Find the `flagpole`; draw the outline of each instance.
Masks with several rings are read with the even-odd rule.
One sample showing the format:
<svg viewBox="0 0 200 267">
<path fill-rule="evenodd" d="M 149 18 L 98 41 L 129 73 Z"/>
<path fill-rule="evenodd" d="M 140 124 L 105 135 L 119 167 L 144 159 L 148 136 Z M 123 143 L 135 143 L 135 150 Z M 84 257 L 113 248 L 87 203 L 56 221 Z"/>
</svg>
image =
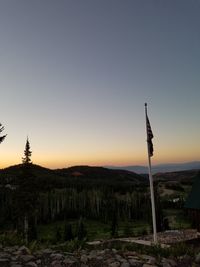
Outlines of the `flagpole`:
<svg viewBox="0 0 200 267">
<path fill-rule="evenodd" d="M 147 103 L 145 103 L 145 110 L 146 124 L 147 140 L 147 145 L 148 157 L 148 161 L 149 167 L 148 165 L 149 173 L 150 190 L 151 200 L 152 213 L 153 229 L 153 240 L 156 245 L 157 242 L 157 236 L 156 221 L 155 204 L 154 196 L 153 181 L 152 173 L 151 168 L 151 161 L 150 148 L 148 140 L 148 136 L 147 119 Z"/>
</svg>

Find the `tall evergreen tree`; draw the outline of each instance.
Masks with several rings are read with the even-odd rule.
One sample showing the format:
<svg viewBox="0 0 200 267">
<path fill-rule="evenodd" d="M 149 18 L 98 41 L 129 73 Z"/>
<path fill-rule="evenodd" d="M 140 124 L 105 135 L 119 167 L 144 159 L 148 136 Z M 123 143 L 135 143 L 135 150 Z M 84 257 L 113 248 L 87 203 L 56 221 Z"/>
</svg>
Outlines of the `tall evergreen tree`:
<svg viewBox="0 0 200 267">
<path fill-rule="evenodd" d="M 24 157 L 22 159 L 22 163 L 25 164 L 29 164 L 31 163 L 31 159 L 32 151 L 30 149 L 30 143 L 28 137 L 27 138 L 27 139 L 24 152 Z"/>
<path fill-rule="evenodd" d="M 27 139 L 24 152 L 24 156 L 22 159 L 21 175 L 18 178 L 18 186 L 15 193 L 16 210 L 16 214 L 18 221 L 18 231 L 23 234 L 26 244 L 30 240 L 36 238 L 36 222 L 37 222 L 36 218 L 38 202 L 38 195 L 39 195 L 37 186 L 37 182 L 36 178 L 33 173 L 31 166 L 32 166 L 31 161 L 31 155 L 32 153 L 30 149 L 30 144 L 28 138 Z"/>
<path fill-rule="evenodd" d="M 4 140 L 6 136 L 7 135 L 2 135 L 4 136 L 0 136 L 0 142 L 1 144 Z M 3 132 L 4 128 L 0 122 L 0 133 Z"/>
</svg>

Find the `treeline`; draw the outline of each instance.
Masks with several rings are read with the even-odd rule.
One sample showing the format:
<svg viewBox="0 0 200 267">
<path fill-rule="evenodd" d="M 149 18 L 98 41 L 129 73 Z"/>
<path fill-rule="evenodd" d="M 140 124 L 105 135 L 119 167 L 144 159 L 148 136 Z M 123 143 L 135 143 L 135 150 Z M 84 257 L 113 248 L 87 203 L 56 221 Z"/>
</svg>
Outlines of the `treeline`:
<svg viewBox="0 0 200 267">
<path fill-rule="evenodd" d="M 115 191 L 110 188 L 91 189 L 83 188 L 80 191 L 80 188 L 70 187 L 72 188 L 55 189 L 45 192 L 39 192 L 34 215 L 37 224 L 43 224 L 58 220 L 65 220 L 71 218 L 78 218 L 81 216 L 90 219 L 96 219 L 108 223 L 112 218 L 113 211 L 117 216 L 121 220 L 144 220 L 149 221 L 151 215 L 151 209 L 149 195 L 145 187 L 143 192 L 137 191 L 127 192 L 123 194 L 119 192 Z M 1 188 L 0 201 L 0 227 L 11 226 L 15 227 L 16 223 L 16 218 L 19 214 L 21 207 L 16 208 L 16 191 L 9 188 Z M 26 205 L 22 201 L 21 205 Z"/>
<path fill-rule="evenodd" d="M 56 173 L 32 164 L 30 146 L 28 138 L 27 140 L 21 164 L 14 169 L 9 169 L 5 176 L 1 176 L 0 192 L 0 229 L 15 230 L 24 238 L 26 243 L 30 240 L 37 239 L 37 226 L 40 224 L 47 224 L 59 220 L 66 221 L 70 219 L 77 219 L 84 218 L 97 220 L 111 224 L 114 232 L 118 221 L 139 220 L 151 223 L 151 207 L 148 188 L 147 184 L 143 182 L 138 182 L 141 176 L 123 171 L 118 172 L 97 167 L 92 175 L 89 167 L 79 167 L 78 172 L 77 169 L 71 169 L 63 172 L 57 171 Z M 42 169 L 42 174 L 38 175 L 41 171 Z"/>
</svg>

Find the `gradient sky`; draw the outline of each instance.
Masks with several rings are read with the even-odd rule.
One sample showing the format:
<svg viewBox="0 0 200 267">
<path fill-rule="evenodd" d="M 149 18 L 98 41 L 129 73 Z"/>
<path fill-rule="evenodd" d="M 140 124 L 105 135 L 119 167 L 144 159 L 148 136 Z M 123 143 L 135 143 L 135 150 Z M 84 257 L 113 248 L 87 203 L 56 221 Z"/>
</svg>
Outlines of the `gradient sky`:
<svg viewBox="0 0 200 267">
<path fill-rule="evenodd" d="M 186 0 L 100 0 L 0 0 L 0 90 L 1 94 L 0 121 L 5 127 L 4 132 L 8 134 L 7 138 L 0 146 L 0 168 L 21 162 L 27 136 L 28 134 L 33 153 L 32 162 L 52 168 L 83 164 L 94 165 L 112 165 L 147 164 L 146 134 L 145 129 L 144 102 L 148 102 L 148 113 L 154 135 L 154 156 L 151 163 L 179 162 L 200 160 L 200 29 L 200 0 Z"/>
</svg>

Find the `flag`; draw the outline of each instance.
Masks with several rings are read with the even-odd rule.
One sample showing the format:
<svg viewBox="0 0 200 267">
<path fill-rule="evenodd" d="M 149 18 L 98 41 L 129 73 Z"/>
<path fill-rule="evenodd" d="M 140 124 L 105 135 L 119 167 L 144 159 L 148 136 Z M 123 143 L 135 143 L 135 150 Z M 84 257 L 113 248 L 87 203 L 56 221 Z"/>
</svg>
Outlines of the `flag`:
<svg viewBox="0 0 200 267">
<path fill-rule="evenodd" d="M 154 152 L 152 140 L 153 138 L 154 137 L 152 132 L 150 123 L 147 115 L 146 116 L 147 133 L 147 139 L 149 150 L 149 156 L 152 157 L 153 155 L 153 150 Z"/>
<path fill-rule="evenodd" d="M 1 137 L 0 138 L 0 143 L 3 142 L 4 138 L 5 140 L 6 135 L 5 135 Z"/>
</svg>

